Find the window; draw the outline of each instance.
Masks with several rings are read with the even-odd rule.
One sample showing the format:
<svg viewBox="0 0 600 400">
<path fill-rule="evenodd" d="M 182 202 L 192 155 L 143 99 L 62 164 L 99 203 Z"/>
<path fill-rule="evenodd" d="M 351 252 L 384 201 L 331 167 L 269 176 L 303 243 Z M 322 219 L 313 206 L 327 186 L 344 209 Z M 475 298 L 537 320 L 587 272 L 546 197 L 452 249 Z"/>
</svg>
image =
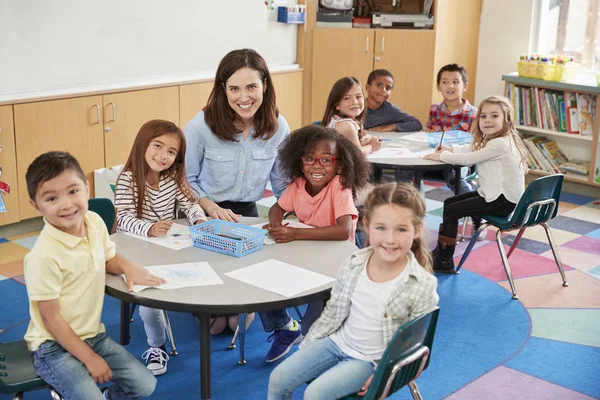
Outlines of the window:
<svg viewBox="0 0 600 400">
<path fill-rule="evenodd" d="M 592 69 L 600 69 L 600 25 L 599 20 L 600 0 L 535 0 L 535 7 L 533 29 L 533 38 L 532 49 L 537 53 L 571 56 L 585 68 Z"/>
</svg>

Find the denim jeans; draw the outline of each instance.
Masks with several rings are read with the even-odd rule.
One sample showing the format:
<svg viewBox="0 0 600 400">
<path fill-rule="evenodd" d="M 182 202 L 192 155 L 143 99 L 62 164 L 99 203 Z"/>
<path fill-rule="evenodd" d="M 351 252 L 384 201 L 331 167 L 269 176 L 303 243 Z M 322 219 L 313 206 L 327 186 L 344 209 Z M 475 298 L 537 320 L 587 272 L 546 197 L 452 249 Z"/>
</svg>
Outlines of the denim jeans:
<svg viewBox="0 0 600 400">
<path fill-rule="evenodd" d="M 304 400 L 316 399 L 323 400 L 336 399 L 359 392 L 367 380 L 374 372 L 375 368 L 373 363 L 355 359 L 345 355 L 329 337 L 325 337 L 316 341 L 294 353 L 273 370 L 270 376 L 268 391 L 268 400 L 291 399 L 293 391 L 302 384 L 313 380 L 308 386 L 304 395 Z"/>
<path fill-rule="evenodd" d="M 143 322 L 145 331 L 147 338 L 147 342 L 150 347 L 159 347 L 165 344 L 166 338 L 166 326 L 163 311 L 158 309 L 143 306 L 139 306 L 139 313 Z"/>
<path fill-rule="evenodd" d="M 82 362 L 65 350 L 61 345 L 54 341 L 45 341 L 33 354 L 35 371 L 66 400 L 102 400 L 103 396 L 95 382 Z M 156 384 L 156 379 L 150 371 L 124 348 L 109 338 L 104 332 L 94 337 L 83 341 L 94 350 L 93 351 L 104 359 L 112 371 L 114 384 L 109 388 L 108 398 L 113 400 L 128 399 L 135 399 L 150 396 L 154 391 Z"/>
<path fill-rule="evenodd" d="M 271 332 L 275 330 L 279 330 L 289 323 L 292 320 L 286 309 L 280 309 L 276 310 L 267 312 L 259 312 L 259 316 L 261 320 L 265 332 Z"/>
</svg>

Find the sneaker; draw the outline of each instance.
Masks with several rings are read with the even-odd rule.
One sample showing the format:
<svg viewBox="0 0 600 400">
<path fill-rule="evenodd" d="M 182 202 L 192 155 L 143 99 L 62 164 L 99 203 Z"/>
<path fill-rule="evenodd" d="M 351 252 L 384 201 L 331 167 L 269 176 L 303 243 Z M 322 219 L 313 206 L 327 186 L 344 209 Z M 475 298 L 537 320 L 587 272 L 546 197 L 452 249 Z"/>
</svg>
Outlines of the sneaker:
<svg viewBox="0 0 600 400">
<path fill-rule="evenodd" d="M 145 360 L 147 368 L 156 376 L 166 373 L 167 369 L 167 364 L 169 357 L 166 352 L 166 349 L 164 345 L 160 347 L 151 347 L 144 352 L 141 358 Z"/>
<path fill-rule="evenodd" d="M 103 397 L 104 400 L 109 400 L 108 393 L 108 389 L 109 389 L 107 386 L 106 388 L 102 388 L 101 390 Z"/>
<path fill-rule="evenodd" d="M 486 240 L 487 235 L 488 231 L 487 227 L 483 229 L 477 239 L 477 241 L 481 241 Z"/>
<path fill-rule="evenodd" d="M 296 320 L 294 323 L 293 330 L 276 330 L 267 340 L 268 342 L 273 341 L 273 343 L 265 359 L 267 363 L 274 362 L 282 358 L 289 353 L 294 344 L 299 343 L 303 338 L 299 325 Z"/>
</svg>

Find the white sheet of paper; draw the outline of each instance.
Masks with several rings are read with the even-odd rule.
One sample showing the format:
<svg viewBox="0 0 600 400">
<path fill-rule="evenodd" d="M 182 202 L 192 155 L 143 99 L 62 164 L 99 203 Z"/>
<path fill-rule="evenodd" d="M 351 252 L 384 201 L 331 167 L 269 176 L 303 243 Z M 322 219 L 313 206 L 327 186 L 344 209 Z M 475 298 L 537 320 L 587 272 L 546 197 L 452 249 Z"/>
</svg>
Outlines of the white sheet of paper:
<svg viewBox="0 0 600 400">
<path fill-rule="evenodd" d="M 407 148 L 402 148 L 384 147 L 379 150 L 375 152 L 368 155 L 367 159 L 370 160 L 386 158 L 414 158 L 415 156 L 411 150 Z"/>
<path fill-rule="evenodd" d="M 174 250 L 178 250 L 193 246 L 193 243 L 187 226 L 175 223 L 174 222 L 166 235 L 159 237 L 146 237 L 137 235 L 127 232 L 122 232 L 128 235 L 155 244 L 169 248 Z"/>
<path fill-rule="evenodd" d="M 428 136 L 427 132 L 417 132 L 412 134 L 404 136 L 401 137 L 402 140 L 407 140 L 417 142 L 425 143 L 429 143 Z"/>
<path fill-rule="evenodd" d="M 223 281 L 207 262 L 195 262 L 191 263 L 163 265 L 158 265 L 145 267 L 148 271 L 154 275 L 165 279 L 167 283 L 153 288 L 160 289 L 176 289 L 195 286 L 203 286 L 223 284 Z M 146 289 L 154 286 L 134 285 L 132 291 L 137 292 Z"/>
<path fill-rule="evenodd" d="M 290 227 L 299 228 L 313 228 L 315 227 L 300 222 L 292 220 L 288 221 L 287 220 L 283 223 L 288 223 Z M 272 238 L 267 234 L 265 237 L 264 242 L 265 245 L 268 245 L 276 243 L 274 239 Z M 261 224 L 255 224 L 250 226 L 262 229 L 262 226 L 266 224 L 263 223 L 259 223 Z"/>
<path fill-rule="evenodd" d="M 270 259 L 259 263 L 227 273 L 225 275 L 243 282 L 281 295 L 285 297 L 290 297 L 335 281 L 336 279 L 314 272 L 274 259 Z"/>
</svg>

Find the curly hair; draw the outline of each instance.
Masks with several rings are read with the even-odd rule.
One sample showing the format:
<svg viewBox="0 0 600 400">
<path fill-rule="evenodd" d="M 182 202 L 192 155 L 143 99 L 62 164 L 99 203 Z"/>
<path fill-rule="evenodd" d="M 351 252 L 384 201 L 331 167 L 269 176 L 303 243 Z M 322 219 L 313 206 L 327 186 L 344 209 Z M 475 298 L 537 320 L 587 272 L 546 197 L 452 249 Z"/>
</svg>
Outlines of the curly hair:
<svg viewBox="0 0 600 400">
<path fill-rule="evenodd" d="M 299 129 L 293 132 L 290 136 L 285 139 L 280 148 L 278 158 L 282 172 L 292 180 L 292 181 L 304 176 L 301 157 L 312 151 L 318 142 L 325 141 L 336 142 L 337 158 L 338 163 L 341 168 L 340 176 L 340 180 L 342 187 L 352 189 L 353 197 L 356 198 L 357 190 L 365 186 L 369 181 L 371 166 L 358 148 L 345 137 L 340 134 L 334 129 L 321 126 L 311 125 Z"/>
</svg>

